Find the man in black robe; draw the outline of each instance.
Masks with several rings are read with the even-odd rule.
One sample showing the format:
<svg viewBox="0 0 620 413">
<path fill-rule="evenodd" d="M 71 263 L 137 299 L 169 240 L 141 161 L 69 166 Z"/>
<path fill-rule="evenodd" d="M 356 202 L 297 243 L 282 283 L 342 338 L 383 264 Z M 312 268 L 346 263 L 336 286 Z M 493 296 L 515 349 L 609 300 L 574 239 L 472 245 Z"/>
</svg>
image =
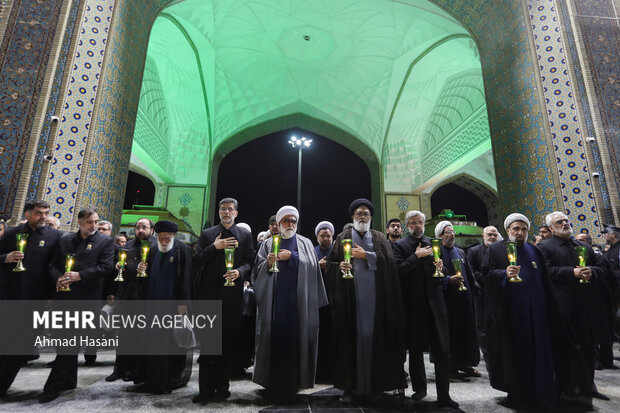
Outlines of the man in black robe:
<svg viewBox="0 0 620 413">
<path fill-rule="evenodd" d="M 138 267 L 142 257 L 142 242 L 147 241 L 149 245 L 149 251 L 153 248 L 157 248 L 156 240 L 153 236 L 155 223 L 151 220 L 147 218 L 140 218 L 134 226 L 135 238 L 125 244 L 124 248 L 127 249 L 127 254 L 126 265 L 123 274 L 124 282 L 113 282 L 108 300 L 112 302 L 116 300 L 124 301 L 146 299 L 146 289 L 148 282 L 145 278 L 137 277 Z M 138 356 L 133 356 L 117 354 L 115 361 L 113 372 L 104 379 L 111 382 L 121 378 L 125 381 L 130 381 L 137 366 L 134 362 Z M 116 312 L 122 314 L 123 310 L 122 305 L 117 305 Z M 122 328 L 119 332 L 119 336 L 127 336 Z M 121 338 L 119 340 L 119 347 L 126 341 Z M 119 269 L 115 268 L 113 273 L 116 275 Z M 123 348 L 121 347 L 117 353 L 123 353 Z"/>
<path fill-rule="evenodd" d="M 486 226 L 483 231 L 483 243 L 470 248 L 467 254 L 467 258 L 473 272 L 474 278 L 480 287 L 474 298 L 475 302 L 476 320 L 476 324 L 480 349 L 486 359 L 486 339 L 484 293 L 484 281 L 482 275 L 482 265 L 488 250 L 489 245 L 502 239 L 495 226 Z"/>
<path fill-rule="evenodd" d="M 199 243 L 199 250 L 195 258 L 197 267 L 200 267 L 200 279 L 195 296 L 201 300 L 222 300 L 222 356 L 201 355 L 199 359 L 199 394 L 193 398 L 193 403 L 207 403 L 214 398 L 224 400 L 230 397 L 230 379 L 232 364 L 235 358 L 239 357 L 242 326 L 242 314 L 244 281 L 249 281 L 255 253 L 251 233 L 238 227 L 235 222 L 238 212 L 238 202 L 232 198 L 224 198 L 219 203 L 220 224 L 202 231 Z M 233 269 L 227 271 L 224 248 L 235 248 Z M 234 286 L 225 286 L 227 280 L 236 281 Z"/>
<path fill-rule="evenodd" d="M 319 309 L 320 327 L 319 344 L 316 377 L 317 382 L 326 383 L 331 383 L 332 371 L 331 342 L 331 313 L 330 306 L 327 305 Z M 315 234 L 318 244 L 315 249 L 322 275 L 324 284 L 327 284 L 326 276 L 327 258 L 333 247 L 334 228 L 332 223 L 328 221 L 320 221 L 315 228 Z"/>
<path fill-rule="evenodd" d="M 56 285 L 55 301 L 70 300 L 87 300 L 92 304 L 93 310 L 98 310 L 102 289 L 103 278 L 113 269 L 114 248 L 113 239 L 96 231 L 99 218 L 97 211 L 92 208 L 86 208 L 78 212 L 78 222 L 79 230 L 74 234 L 63 237 L 58 244 L 49 270 Z M 77 367 L 78 357 L 75 351 L 57 348 L 57 356 L 44 388 L 43 393 L 39 398 L 39 402 L 45 403 L 57 398 L 61 391 L 72 389 L 77 386 Z M 74 266 L 70 272 L 65 272 L 66 255 L 70 253 L 76 254 Z M 69 286 L 72 291 L 61 291 Z"/>
<path fill-rule="evenodd" d="M 466 377 L 481 377 L 481 373 L 472 367 L 479 365 L 480 357 L 480 352 L 477 339 L 474 303 L 473 297 L 480 288 L 473 277 L 473 272 L 463 250 L 455 245 L 456 235 L 452 224 L 448 221 L 440 221 L 435 228 L 435 235 L 442 239 L 441 254 L 443 262 L 443 273 L 447 275 L 444 281 L 444 295 L 448 313 L 450 336 L 450 347 L 451 377 L 462 380 L 467 381 Z M 460 275 L 456 271 L 454 260 L 460 261 Z"/>
<path fill-rule="evenodd" d="M 507 403 L 514 405 L 540 404 L 547 405 L 556 403 L 559 396 L 586 404 L 590 403 L 590 387 L 585 376 L 585 366 L 569 327 L 559 312 L 552 285 L 541 252 L 534 246 L 526 242 L 530 225 L 529 220 L 523 214 L 513 213 L 506 218 L 504 225 L 510 241 L 516 244 L 516 265 L 509 264 L 506 248 L 508 240 L 491 244 L 482 267 L 485 284 L 487 338 L 488 342 L 487 365 L 491 387 L 508 393 Z M 517 282 L 517 275 L 521 278 L 522 282 Z"/>
<path fill-rule="evenodd" d="M 328 258 L 327 281 L 328 295 L 332 312 L 333 381 L 335 387 L 344 390 L 341 402 L 352 403 L 354 396 L 373 399 L 380 392 L 405 387 L 402 365 L 403 355 L 404 314 L 400 285 L 393 255 L 389 244 L 383 234 L 370 228 L 374 206 L 369 200 L 361 198 L 353 201 L 349 207 L 349 214 L 353 221 L 353 228 L 345 230 L 337 236 L 333 249 Z M 352 239 L 352 263 L 345 263 L 342 240 Z M 352 269 L 353 279 L 345 279 L 342 274 Z"/>
<path fill-rule="evenodd" d="M 609 333 L 606 323 L 602 292 L 606 288 L 605 279 L 607 275 L 607 266 L 601 254 L 595 254 L 590 246 L 574 239 L 572 235 L 573 231 L 568 218 L 563 212 L 555 211 L 546 216 L 546 220 L 553 233 L 551 238 L 541 242 L 538 246 L 543 255 L 547 269 L 551 277 L 560 308 L 565 317 L 569 320 L 580 344 L 585 361 L 588 368 L 588 378 L 593 387 L 592 397 L 609 400 L 607 396 L 599 393 L 594 385 L 595 351 L 597 345 L 609 339 Z M 583 247 L 587 248 L 586 267 L 580 267 L 575 247 Z"/>
<path fill-rule="evenodd" d="M 148 260 L 146 264 L 140 262 L 137 267 L 137 271 L 148 271 L 148 277 L 144 279 L 147 283 L 146 289 L 146 301 L 157 301 L 154 305 L 147 304 L 147 325 L 151 325 L 151 317 L 160 317 L 186 314 L 191 295 L 192 256 L 189 246 L 174 237 L 178 231 L 178 225 L 171 221 L 158 221 L 154 227 L 157 239 L 157 247 L 150 249 Z M 146 392 L 156 394 L 164 394 L 187 384 L 190 372 L 186 372 L 187 351 L 182 350 L 176 342 L 171 330 L 162 329 L 147 331 L 149 340 L 157 341 L 168 346 L 169 352 L 163 355 L 148 355 L 136 373 L 135 382 L 144 377 L 144 383 L 137 386 L 129 391 L 136 392 Z M 193 351 L 189 353 L 190 358 Z"/>
<path fill-rule="evenodd" d="M 0 304 L 0 317 L 13 316 L 13 308 L 7 308 L 2 301 L 7 300 L 46 300 L 52 297 L 54 290 L 54 285 L 49 274 L 49 265 L 52 259 L 56 246 L 62 235 L 60 231 L 51 228 L 46 225 L 49 211 L 49 204 L 44 201 L 37 200 L 27 202 L 23 211 L 27 222 L 16 227 L 10 228 L 0 240 Z M 4 397 L 23 364 L 32 356 L 32 348 L 23 355 L 0 355 L 0 397 Z M 16 235 L 25 233 L 29 235 L 27 241 L 25 254 L 16 250 L 17 246 Z M 19 260 L 21 260 L 26 270 L 21 272 L 12 272 Z"/>
<path fill-rule="evenodd" d="M 435 264 L 433 259 L 430 238 L 424 235 L 425 215 L 419 211 L 409 211 L 404 218 L 410 235 L 392 245 L 400 278 L 407 324 L 406 346 L 409 353 L 409 372 L 414 393 L 412 397 L 416 402 L 427 396 L 427 385 L 423 354 L 429 347 L 434 361 L 438 404 L 442 406 L 457 408 L 458 404 L 449 396 L 450 348 L 448 315 L 443 292 L 445 286 L 441 278 L 436 278 L 432 276 L 437 268 L 441 270 L 443 266 L 442 260 Z"/>
</svg>

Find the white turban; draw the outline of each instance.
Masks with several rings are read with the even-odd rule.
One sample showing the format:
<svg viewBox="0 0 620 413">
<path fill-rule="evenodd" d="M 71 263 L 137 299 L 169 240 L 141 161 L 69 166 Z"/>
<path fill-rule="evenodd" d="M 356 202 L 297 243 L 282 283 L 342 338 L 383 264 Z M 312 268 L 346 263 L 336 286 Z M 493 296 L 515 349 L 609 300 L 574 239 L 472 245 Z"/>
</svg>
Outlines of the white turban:
<svg viewBox="0 0 620 413">
<path fill-rule="evenodd" d="M 447 226 L 452 226 L 451 222 L 449 221 L 442 221 L 438 223 L 435 228 L 435 235 L 436 237 L 440 237 Z"/>
<path fill-rule="evenodd" d="M 316 226 L 315 231 L 315 236 L 318 236 L 318 233 L 323 229 L 329 229 L 331 232 L 333 236 L 334 234 L 334 228 L 333 224 L 328 221 L 322 221 Z"/>
<path fill-rule="evenodd" d="M 241 222 L 243 223 L 237 223 L 237 227 L 241 228 L 245 230 L 246 230 L 251 233 L 251 226 L 250 228 L 249 224 L 245 223 Z"/>
<path fill-rule="evenodd" d="M 269 231 L 264 231 L 260 232 L 257 236 L 257 242 L 261 242 L 265 236 Z"/>
<path fill-rule="evenodd" d="M 279 225 L 283 217 L 290 215 L 292 215 L 296 217 L 296 219 L 299 219 L 299 214 L 298 210 L 294 207 L 289 205 L 285 206 L 284 206 L 279 209 L 276 215 L 276 221 Z"/>
<path fill-rule="evenodd" d="M 526 216 L 522 214 L 518 213 L 513 213 L 509 215 L 505 218 L 504 225 L 504 229 L 507 230 L 508 228 L 513 222 L 518 221 L 522 221 L 526 223 L 528 231 L 529 231 L 530 227 L 530 222 Z"/>
</svg>

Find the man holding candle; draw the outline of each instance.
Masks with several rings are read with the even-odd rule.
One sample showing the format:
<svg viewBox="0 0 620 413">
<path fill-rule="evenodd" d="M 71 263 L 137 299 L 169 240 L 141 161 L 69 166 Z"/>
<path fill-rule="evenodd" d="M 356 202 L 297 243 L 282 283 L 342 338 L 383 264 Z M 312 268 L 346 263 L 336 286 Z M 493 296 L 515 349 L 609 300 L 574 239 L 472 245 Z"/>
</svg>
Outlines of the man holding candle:
<svg viewBox="0 0 620 413">
<path fill-rule="evenodd" d="M 393 249 L 400 278 L 405 309 L 407 327 L 406 346 L 409 353 L 409 372 L 414 393 L 412 397 L 416 402 L 427 396 L 427 385 L 423 353 L 430 347 L 435 366 L 437 401 L 440 406 L 458 408 L 458 403 L 452 400 L 449 394 L 450 356 L 450 345 L 448 315 L 443 291 L 445 287 L 444 279 L 433 275 L 443 268 L 443 262 L 434 260 L 430 237 L 424 236 L 425 216 L 422 212 L 413 210 L 405 214 L 405 221 L 410 235 L 394 244 Z"/>
<path fill-rule="evenodd" d="M 327 299 L 317 257 L 311 241 L 296 233 L 299 214 L 294 206 L 284 206 L 275 214 L 281 236 L 273 236 L 262 243 L 256 258 L 255 269 L 252 276 L 257 306 L 256 351 L 253 381 L 266 388 L 269 397 L 284 402 L 291 402 L 299 389 L 314 387 L 317 357 L 319 325 L 319 308 L 327 305 Z M 276 256 L 272 244 L 280 239 L 279 251 Z M 277 263 L 278 272 L 272 271 Z"/>
<path fill-rule="evenodd" d="M 404 313 L 399 280 L 391 248 L 383 233 L 370 228 L 375 206 L 368 200 L 360 197 L 350 204 L 348 211 L 354 227 L 344 231 L 337 236 L 333 249 L 328 258 L 327 285 L 332 315 L 332 345 L 334 386 L 345 392 L 340 399 L 342 403 L 351 403 L 355 398 L 372 401 L 382 392 L 406 387 L 402 368 L 403 358 Z M 345 249 L 352 246 L 350 264 L 345 258 Z M 353 274 L 351 278 L 342 277 L 349 271 Z"/>
<path fill-rule="evenodd" d="M 154 235 L 154 222 L 147 218 L 140 218 L 134 226 L 135 236 L 133 240 L 127 242 L 124 247 L 127 251 L 127 260 L 124 272 L 123 271 L 124 282 L 114 282 L 107 298 L 111 301 L 120 300 L 134 300 L 145 299 L 147 283 L 144 277 L 137 277 L 137 273 L 141 270 L 146 271 L 146 264 L 139 265 L 144 261 L 146 263 L 151 248 L 156 248 L 157 244 Z M 129 356 L 116 354 L 116 357 L 113 372 L 104 379 L 111 382 L 121 378 L 125 381 L 132 380 L 132 373 L 136 366 L 134 362 L 137 358 Z M 118 334 L 122 337 L 126 335 L 125 331 L 121 329 Z M 119 313 L 123 313 L 123 309 L 118 307 L 115 310 Z M 118 341 L 120 346 L 126 341 L 122 339 Z M 113 274 L 117 273 L 119 268 L 114 268 Z"/>
<path fill-rule="evenodd" d="M 440 221 L 435 228 L 435 236 L 442 238 L 441 253 L 443 264 L 443 271 L 447 276 L 444 281 L 445 287 L 444 294 L 449 321 L 451 374 L 452 378 L 466 380 L 465 377 L 481 377 L 481 373 L 472 367 L 480 363 L 480 352 L 476 332 L 476 323 L 473 296 L 479 292 L 479 287 L 473 276 L 473 272 L 463 250 L 455 245 L 455 231 L 450 221 Z"/>
<path fill-rule="evenodd" d="M 611 341 L 610 332 L 606 324 L 604 302 L 604 295 L 609 294 L 606 282 L 607 272 L 607 264 L 600 254 L 595 254 L 591 247 L 577 240 L 572 236 L 573 230 L 567 215 L 559 211 L 555 211 L 547 215 L 546 221 L 553 234 L 551 238 L 541 242 L 538 246 L 543 255 L 561 311 L 570 322 L 580 344 L 587 368 L 589 380 L 593 387 L 592 396 L 603 400 L 609 400 L 607 396 L 599 393 L 594 385 L 595 353 L 596 345 Z M 585 263 L 580 264 L 577 250 L 585 248 Z"/>
<path fill-rule="evenodd" d="M 200 278 L 197 282 L 196 298 L 202 300 L 221 300 L 223 317 L 222 332 L 222 356 L 201 355 L 199 359 L 199 394 L 193 398 L 193 403 L 207 403 L 213 399 L 224 400 L 230 397 L 229 384 L 233 360 L 239 357 L 242 325 L 243 288 L 251 273 L 255 252 L 251 233 L 237 226 L 234 221 L 238 214 L 238 202 L 232 198 L 224 198 L 219 203 L 220 224 L 202 231 L 199 242 L 199 249 L 195 257 L 195 267 L 199 267 Z M 227 268 L 226 254 L 227 249 L 233 258 L 231 268 Z"/>
<path fill-rule="evenodd" d="M 552 405 L 562 396 L 588 404 L 590 391 L 588 381 L 584 374 L 583 358 L 575 350 L 574 341 L 569 333 L 569 327 L 564 321 L 559 311 L 551 283 L 542 254 L 535 246 L 527 242 L 530 221 L 523 214 L 514 213 L 507 216 L 503 224 L 509 239 L 491 244 L 483 264 L 483 275 L 485 284 L 487 340 L 487 366 L 491 387 L 509 393 L 506 402 L 514 406 L 526 406 L 532 404 Z M 515 265 L 509 263 L 508 243 L 514 243 Z M 509 282 L 519 276 L 522 282 Z"/>
<path fill-rule="evenodd" d="M 51 275 L 56 285 L 55 300 L 90 300 L 94 308 L 98 311 L 102 290 L 103 278 L 113 269 L 114 250 L 113 239 L 98 232 L 97 227 L 99 220 L 98 212 L 92 208 L 86 208 L 78 212 L 78 222 L 79 230 L 74 234 L 63 237 L 58 244 L 50 269 Z M 58 354 L 44 388 L 43 394 L 39 398 L 39 402 L 44 403 L 56 399 L 61 391 L 75 388 L 77 384 L 77 355 L 76 350 L 57 348 Z M 75 254 L 75 262 L 71 271 L 65 271 L 67 254 Z M 61 291 L 69 288 L 71 291 Z"/>
<path fill-rule="evenodd" d="M 26 222 L 15 227 L 7 230 L 4 237 L 0 239 L 0 303 L 1 309 L 0 314 L 10 316 L 14 313 L 11 308 L 5 308 L 3 300 L 46 300 L 52 297 L 54 290 L 54 286 L 51 280 L 48 268 L 59 240 L 62 236 L 61 232 L 46 225 L 49 211 L 49 205 L 46 201 L 36 200 L 27 202 L 24 209 L 24 214 Z M 32 348 L 25 350 L 26 355 L 0 356 L 0 396 L 4 396 L 14 380 L 21 367 L 32 355 Z M 26 270 L 19 272 L 13 271 L 18 261 L 22 262 Z M 24 244 L 21 246 L 24 252 L 19 251 L 20 247 L 17 240 L 19 234 L 27 234 L 27 238 L 21 237 Z"/>
<path fill-rule="evenodd" d="M 147 304 L 147 318 L 186 314 L 191 297 L 192 256 L 189 246 L 175 238 L 178 231 L 178 226 L 175 222 L 163 220 L 158 222 L 153 226 L 156 234 L 157 244 L 150 248 L 146 266 L 141 261 L 137 268 L 138 272 L 148 268 L 148 277 L 143 278 L 145 285 L 145 299 L 149 301 L 157 301 L 156 305 Z M 129 390 L 133 392 L 143 392 L 157 394 L 164 394 L 187 384 L 191 371 L 186 373 L 187 359 L 193 356 L 193 350 L 184 351 L 179 347 L 174 339 L 170 330 L 162 330 L 152 329 L 148 334 L 149 340 L 157 340 L 168 344 L 169 352 L 163 355 L 150 355 L 141 358 L 140 365 L 135 374 L 134 383 L 145 382 Z"/>
</svg>

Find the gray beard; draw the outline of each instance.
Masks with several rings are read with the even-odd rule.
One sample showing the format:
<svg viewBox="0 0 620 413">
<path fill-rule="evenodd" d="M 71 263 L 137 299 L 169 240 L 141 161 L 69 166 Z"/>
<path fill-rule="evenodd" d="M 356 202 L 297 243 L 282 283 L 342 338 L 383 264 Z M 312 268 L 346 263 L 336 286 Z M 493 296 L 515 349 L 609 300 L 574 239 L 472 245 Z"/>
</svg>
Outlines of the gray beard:
<svg viewBox="0 0 620 413">
<path fill-rule="evenodd" d="M 159 241 L 159 239 L 157 242 L 158 246 L 158 250 L 163 253 L 167 253 L 168 252 L 173 248 L 174 244 L 174 238 L 168 245 L 164 247 Z"/>
<path fill-rule="evenodd" d="M 280 227 L 280 232 L 283 239 L 289 239 L 293 237 L 296 233 L 296 228 L 286 228 Z"/>
<path fill-rule="evenodd" d="M 362 234 L 368 231 L 370 228 L 371 221 L 370 220 L 366 223 L 362 223 L 359 221 L 354 219 L 353 225 L 355 230 L 360 233 Z"/>
</svg>

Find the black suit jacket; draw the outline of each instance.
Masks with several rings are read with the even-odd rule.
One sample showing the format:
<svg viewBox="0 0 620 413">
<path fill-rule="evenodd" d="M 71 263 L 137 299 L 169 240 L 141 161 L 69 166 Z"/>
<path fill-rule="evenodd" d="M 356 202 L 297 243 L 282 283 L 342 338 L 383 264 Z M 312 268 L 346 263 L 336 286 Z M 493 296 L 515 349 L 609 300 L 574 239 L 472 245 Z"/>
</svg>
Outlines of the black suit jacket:
<svg viewBox="0 0 620 413">
<path fill-rule="evenodd" d="M 482 267 L 484 258 L 488 251 L 488 248 L 484 243 L 479 245 L 469 248 L 467 255 L 467 259 L 471 268 L 473 272 L 473 276 L 481 287 L 484 285 L 482 277 Z"/>
<path fill-rule="evenodd" d="M 222 328 L 224 352 L 236 352 L 239 340 L 242 322 L 243 288 L 244 281 L 250 281 L 255 252 L 251 233 L 233 225 L 227 230 L 220 224 L 202 231 L 199 243 L 199 250 L 195 257 L 195 273 L 198 278 L 195 282 L 197 289 L 195 297 L 201 300 L 221 300 L 222 304 L 223 320 Z M 238 242 L 238 246 L 235 250 L 233 268 L 239 271 L 239 277 L 235 282 L 235 286 L 223 286 L 226 280 L 222 277 L 226 272 L 224 249 L 220 250 L 216 249 L 213 243 L 219 234 L 229 232 Z"/>
<path fill-rule="evenodd" d="M 49 266 L 58 243 L 63 233 L 47 226 L 33 231 L 29 224 L 25 223 L 7 230 L 4 236 L 0 241 L 0 299 L 9 299 L 44 300 L 51 298 L 55 290 L 55 286 L 50 277 Z M 16 236 L 20 233 L 29 233 L 23 264 L 27 270 L 23 272 L 12 272 L 16 265 L 5 263 L 6 256 L 11 252 L 16 251 Z"/>
<path fill-rule="evenodd" d="M 408 345 L 421 349 L 427 346 L 430 342 L 429 332 L 431 331 L 429 321 L 433 321 L 437 330 L 442 351 L 446 352 L 450 351 L 449 340 L 448 317 L 444 294 L 445 283 L 443 278 L 433 278 L 431 274 L 435 273 L 434 259 L 432 255 L 419 259 L 414 252 L 419 244 L 430 247 L 430 237 L 424 236 L 418 240 L 411 235 L 393 244 L 393 250 L 400 277 L 407 322 L 407 337 Z"/>
<path fill-rule="evenodd" d="M 84 239 L 79 230 L 75 233 L 67 235 L 60 240 L 50 267 L 50 272 L 54 285 L 65 272 L 65 265 L 66 255 L 70 253 L 76 254 L 75 264 L 72 270 L 78 272 L 81 279 L 71 284 L 71 292 L 60 291 L 55 293 L 55 299 L 86 300 L 101 300 L 103 278 L 111 272 L 114 264 L 114 246 L 112 238 L 97 232 Z"/>
</svg>

